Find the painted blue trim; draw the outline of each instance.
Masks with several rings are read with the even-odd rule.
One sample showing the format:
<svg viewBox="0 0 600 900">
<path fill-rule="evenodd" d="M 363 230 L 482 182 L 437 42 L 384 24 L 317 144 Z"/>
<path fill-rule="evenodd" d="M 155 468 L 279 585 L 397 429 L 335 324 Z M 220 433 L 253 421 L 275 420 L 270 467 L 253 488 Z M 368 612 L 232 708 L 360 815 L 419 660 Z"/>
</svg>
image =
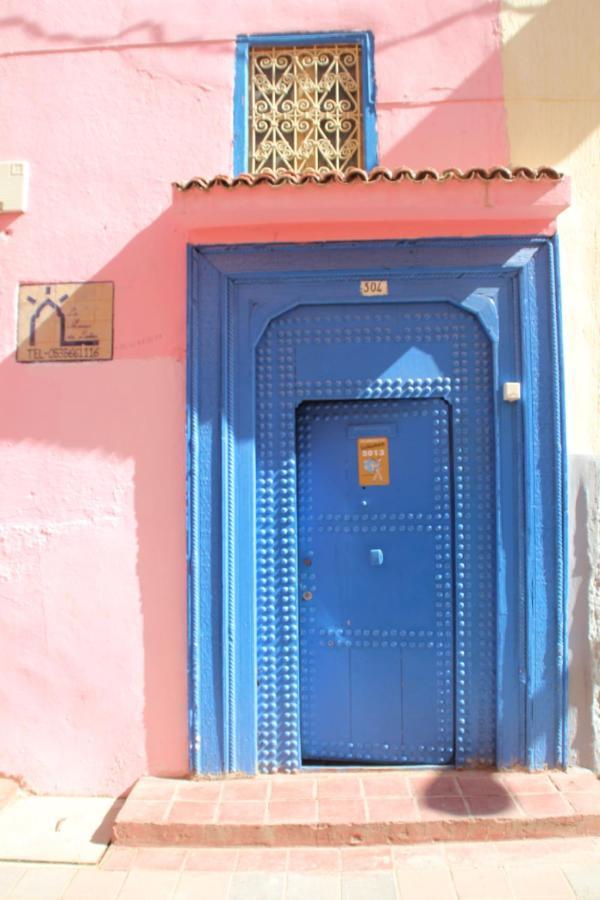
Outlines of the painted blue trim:
<svg viewBox="0 0 600 900">
<path fill-rule="evenodd" d="M 374 55 L 374 37 L 371 31 L 353 31 L 341 32 L 334 31 L 313 33 L 283 33 L 252 35 L 239 35 L 236 39 L 233 114 L 233 160 L 234 176 L 248 171 L 248 111 L 247 100 L 248 96 L 249 50 L 251 46 L 307 46 L 331 43 L 350 43 L 359 44 L 361 48 L 361 66 L 362 82 L 361 89 L 363 105 L 363 128 L 364 168 L 370 169 L 378 165 L 378 150 L 376 108 L 376 89 Z"/>
<path fill-rule="evenodd" d="M 524 712 L 527 700 L 525 685 L 526 590 L 525 557 L 523 548 L 524 522 L 524 466 L 520 453 L 511 453 L 509 448 L 523 449 L 522 405 L 503 402 L 502 381 L 520 381 L 522 377 L 522 362 L 520 352 L 519 294 L 515 289 L 515 275 L 507 282 L 502 321 L 502 339 L 498 345 L 495 391 L 496 416 L 495 429 L 496 451 L 496 479 L 499 487 L 511 485 L 497 511 L 498 546 L 497 567 L 497 715 L 496 741 L 498 766 L 504 768 L 524 763 L 525 755 L 525 735 Z"/>
<path fill-rule="evenodd" d="M 526 453 L 525 460 L 527 559 L 526 563 L 529 592 L 527 612 L 530 618 L 527 634 L 528 678 L 526 756 L 528 766 L 533 769 L 566 764 L 566 746 L 565 662 L 566 656 L 565 599 L 566 542 L 564 533 L 566 512 L 564 469 L 566 461 L 564 450 L 564 402 L 561 385 L 562 377 L 555 245 L 549 240 L 544 243 L 544 253 L 538 253 L 534 264 L 524 266 L 520 275 L 522 321 L 524 420 Z M 550 652 L 553 656 L 553 665 L 547 664 Z M 553 497 L 553 504 L 548 504 L 548 496 Z"/>
<path fill-rule="evenodd" d="M 248 170 L 248 81 L 249 59 L 249 42 L 244 39 L 238 38 L 236 44 L 233 107 L 233 171 L 236 176 Z"/>
<path fill-rule="evenodd" d="M 188 247 L 187 258 L 188 301 L 186 378 L 186 509 L 187 605 L 188 639 L 187 671 L 188 675 L 188 725 L 190 770 L 201 771 L 199 717 L 200 703 L 200 683 L 201 677 L 199 643 L 199 587 L 197 562 L 198 550 L 196 543 L 198 532 L 198 504 L 195 499 L 199 497 L 198 470 L 194 460 L 194 453 L 198 445 L 197 412 L 199 405 L 194 367 L 195 358 L 194 346 L 198 336 L 195 309 L 191 299 L 197 292 L 194 283 L 196 272 L 193 248 Z"/>
<path fill-rule="evenodd" d="M 553 271 L 552 286 L 554 290 L 554 299 L 553 364 L 558 372 L 558 377 L 554 380 L 555 394 L 554 399 L 556 419 L 560 422 L 557 429 L 560 448 L 560 453 L 555 460 L 557 471 L 557 482 L 560 486 L 560 500 L 556 512 L 561 542 L 557 556 L 558 604 L 557 614 L 558 624 L 558 637 L 557 644 L 561 652 L 559 664 L 562 668 L 560 690 L 560 698 L 562 705 L 560 712 L 559 744 L 557 750 L 557 764 L 565 768 L 568 763 L 568 595 L 569 547 L 568 488 L 568 452 L 566 432 L 566 416 L 562 321 L 562 299 L 559 254 L 559 234 L 555 234 L 550 243 L 552 255 Z"/>
<path fill-rule="evenodd" d="M 497 344 L 499 340 L 499 320 L 497 304 L 498 299 L 496 290 L 491 290 L 481 289 L 472 293 L 461 305 L 472 312 L 476 315 L 489 338 L 493 344 Z"/>
<path fill-rule="evenodd" d="M 228 351 L 231 341 L 231 321 L 228 296 L 221 309 L 221 349 L 222 359 L 229 362 L 222 370 L 222 395 L 220 432 L 221 436 L 221 469 L 223 474 L 221 486 L 221 510 L 222 522 L 228 522 L 235 505 L 235 489 L 232 469 L 234 449 L 234 440 L 232 430 L 232 402 L 233 380 L 231 368 L 231 356 Z M 235 584 L 235 559 L 233 542 L 228 542 L 222 551 L 223 617 L 222 639 L 224 649 L 223 672 L 224 695 L 226 699 L 226 710 L 232 710 L 232 699 L 235 695 L 235 636 L 236 632 L 234 588 Z M 224 736 L 225 770 L 234 771 L 236 767 L 235 740 L 236 725 L 235 717 L 225 714 L 223 722 Z"/>
<path fill-rule="evenodd" d="M 497 765 L 526 765 L 533 769 L 566 763 L 566 495 L 559 282 L 556 241 L 543 237 L 488 238 L 288 245 L 251 245 L 190 248 L 188 260 L 188 536 L 190 763 L 193 772 L 256 771 L 256 638 L 254 568 L 254 350 L 267 323 L 292 305 L 307 301 L 304 287 L 310 283 L 314 302 L 348 303 L 348 284 L 359 277 L 385 277 L 398 288 L 386 302 L 401 302 L 431 294 L 431 284 L 443 282 L 443 296 L 434 297 L 471 308 L 498 349 L 494 365 L 497 420 L 496 430 L 498 497 L 505 498 L 498 515 L 498 582 Z M 522 403 L 507 404 L 501 398 L 502 382 L 522 380 Z"/>
<path fill-rule="evenodd" d="M 221 379 L 221 349 L 213 337 L 220 333 L 220 311 L 223 305 L 222 282 L 217 271 L 207 260 L 200 259 L 191 247 L 189 257 L 187 422 L 188 426 L 188 458 L 190 462 L 188 477 L 188 511 L 189 583 L 188 614 L 190 730 L 190 763 L 192 772 L 217 772 L 226 770 L 225 749 L 223 663 L 221 541 L 222 515 L 218 499 L 221 489 L 220 429 L 219 425 L 222 402 Z M 212 296 L 214 303 L 199 305 L 196 299 L 202 295 Z"/>
<path fill-rule="evenodd" d="M 255 433 L 254 406 L 244 402 L 245 396 L 240 389 L 240 371 L 236 364 L 246 346 L 247 330 L 245 326 L 248 309 L 237 309 L 236 287 L 232 282 L 229 296 L 230 374 L 230 386 L 229 427 L 235 438 L 230 458 L 231 476 L 236 503 L 232 506 L 225 547 L 235 560 L 233 571 L 235 585 L 231 595 L 233 606 L 230 614 L 235 623 L 235 635 L 230 645 L 234 663 L 232 673 L 233 693 L 230 699 L 229 714 L 238 721 L 233 745 L 236 764 L 230 771 L 255 772 L 257 765 L 257 740 L 256 705 L 251 703 L 238 703 L 237 698 L 256 693 L 257 678 L 256 649 L 255 529 L 254 492 L 247 489 L 254 481 L 254 440 L 248 438 Z M 254 366 L 250 363 L 243 376 L 244 386 L 254 396 Z"/>
</svg>

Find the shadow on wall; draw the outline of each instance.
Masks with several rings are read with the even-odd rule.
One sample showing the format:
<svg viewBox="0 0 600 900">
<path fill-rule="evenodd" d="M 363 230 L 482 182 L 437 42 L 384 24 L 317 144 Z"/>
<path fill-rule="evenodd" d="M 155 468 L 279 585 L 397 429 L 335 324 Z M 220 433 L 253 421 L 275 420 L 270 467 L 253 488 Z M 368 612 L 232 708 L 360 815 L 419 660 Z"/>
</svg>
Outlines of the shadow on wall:
<svg viewBox="0 0 600 900">
<path fill-rule="evenodd" d="M 598 771 L 600 767 L 600 712 L 597 695 L 600 681 L 600 609 L 590 609 L 594 599 L 598 600 L 600 568 L 598 537 L 600 518 L 600 460 L 575 455 L 570 460 L 571 475 L 570 480 L 572 537 L 571 580 L 571 616 L 569 626 L 569 657 L 571 677 L 569 686 L 571 751 L 576 763 Z"/>
<path fill-rule="evenodd" d="M 596 129 L 600 116 L 600 105 L 594 113 L 577 101 L 584 99 L 600 99 L 600 31 L 597 27 L 597 8 L 590 0 L 560 0 L 507 2 L 481 3 L 454 15 L 442 15 L 425 27 L 399 37 L 377 39 L 376 51 L 379 62 L 392 53 L 398 58 L 398 81 L 392 98 L 378 97 L 378 125 L 383 151 L 379 162 L 387 166 L 431 167 L 507 165 L 516 156 L 520 164 L 535 166 L 560 162 Z M 169 38 L 166 23 L 146 18 L 110 34 L 79 35 L 68 31 L 50 31 L 28 16 L 7 16 L 0 19 L 0 26 L 51 46 L 5 52 L 0 57 L 89 52 L 108 47 L 121 50 L 155 47 L 211 46 L 229 43 L 233 38 L 208 39 L 196 34 L 177 41 Z M 432 64 L 431 83 L 405 86 L 408 76 L 403 77 L 402 58 L 409 46 L 437 36 L 436 52 L 444 54 L 444 65 L 455 71 L 460 67 L 453 58 L 458 53 L 465 69 L 469 64 L 468 39 L 484 36 L 486 20 L 491 32 L 486 35 L 496 49 L 458 84 L 434 83 L 442 76 Z M 496 17 L 502 10 L 505 38 L 501 53 L 499 43 L 494 45 L 493 32 L 500 27 Z M 556 117 L 552 105 L 561 100 L 569 103 L 569 128 L 564 125 L 564 110 Z M 507 141 L 505 97 L 509 102 L 511 145 Z M 215 173 L 181 172 L 181 180 L 200 174 L 209 176 Z M 402 120 L 402 135 L 398 140 L 398 114 Z M 409 96 L 412 89 L 422 94 L 417 100 Z M 477 19 L 483 20 L 482 28 L 477 29 Z"/>
<path fill-rule="evenodd" d="M 119 49 L 128 49 L 167 46 L 185 46 L 224 43 L 225 39 L 209 40 L 201 36 L 174 41 L 169 39 L 164 25 L 152 19 L 145 19 L 112 33 L 99 33 L 85 36 L 67 31 L 56 31 L 51 33 L 34 20 L 25 16 L 7 16 L 0 19 L 0 29 L 14 28 L 31 40 L 40 40 L 61 45 L 60 47 L 40 50 L 21 50 L 11 51 L 0 55 L 11 57 L 26 56 L 36 52 L 44 54 L 92 51 L 109 47 L 114 48 L 116 43 Z M 65 43 L 75 45 L 71 48 L 63 47 Z"/>
<path fill-rule="evenodd" d="M 502 3 L 505 38 L 502 55 L 504 79 L 504 93 L 508 109 L 511 162 L 521 164 L 558 164 L 581 145 L 597 129 L 600 122 L 600 36 L 598 4 L 589 0 L 522 0 Z"/>
<path fill-rule="evenodd" d="M 384 129 L 388 113 L 400 113 L 404 120 L 410 123 L 401 139 L 392 142 L 381 156 L 380 163 L 391 168 L 405 166 L 413 168 L 434 167 L 440 169 L 456 166 L 464 168 L 481 166 L 508 165 L 509 151 L 506 137 L 500 52 L 493 52 L 458 85 L 433 83 L 426 86 L 427 100 L 398 99 L 390 102 L 378 102 L 378 116 L 380 135 Z M 453 26 L 468 27 L 469 20 L 481 19 L 490 21 L 490 28 L 494 28 L 494 11 L 487 2 L 456 15 L 440 18 L 427 28 L 399 39 L 378 41 L 375 48 L 379 57 L 393 52 L 401 60 L 404 47 L 408 41 L 426 38 L 436 33 L 447 33 L 446 42 L 451 46 L 458 37 L 462 38 L 462 31 L 452 35 Z M 402 64 L 399 61 L 399 83 L 396 93 L 398 98 L 407 97 L 403 89 Z M 456 47 L 448 54 L 462 53 L 468 61 L 469 51 Z"/>
<path fill-rule="evenodd" d="M 414 127 L 384 153 L 381 163 L 391 167 L 402 165 L 414 167 L 482 166 L 515 164 L 533 166 L 559 164 L 595 131 L 600 123 L 600 34 L 597 5 L 589 0 L 560 0 L 509 2 L 501 2 L 503 18 L 513 15 L 513 31 L 505 36 L 500 60 L 493 54 L 453 90 L 443 86 L 430 86 L 432 93 L 439 90 L 440 100 L 426 105 L 400 101 L 384 106 L 401 110 L 416 121 Z M 405 41 L 421 35 L 410 35 L 401 41 L 377 42 L 377 53 L 400 52 Z M 464 18 L 490 15 L 489 5 L 483 4 L 464 13 Z M 437 20 L 435 30 L 452 27 L 458 17 Z M 508 103 L 510 146 L 506 129 L 505 99 Z M 581 101 L 596 101 L 595 108 Z M 557 115 L 556 102 L 564 104 Z"/>
<path fill-rule="evenodd" d="M 60 664 L 44 657 L 54 652 L 52 639 L 47 640 L 41 664 L 56 665 L 56 686 L 43 685 L 44 674 L 31 665 L 30 676 L 40 693 L 51 691 L 62 713 L 55 729 L 71 729 L 66 755 L 91 742 L 86 785 L 73 784 L 73 790 L 99 790 L 103 784 L 129 784 L 145 771 L 161 774 L 181 774 L 187 771 L 185 488 L 185 393 L 184 350 L 163 333 L 165 322 L 171 334 L 175 322 L 183 340 L 185 313 L 185 241 L 169 210 L 136 236 L 89 281 L 115 281 L 115 360 L 103 362 L 23 364 L 12 355 L 0 363 L 1 392 L 5 399 L 0 428 L 0 440 L 27 448 L 31 441 L 43 449 L 35 473 L 22 473 L 20 516 L 27 518 L 27 504 L 32 496 L 32 516 L 43 533 L 52 534 L 55 523 L 76 522 L 68 559 L 71 576 L 38 585 L 45 616 L 55 614 L 72 633 L 72 653 L 65 650 L 63 637 L 59 652 L 68 653 Z M 71 497 L 69 485 L 81 479 L 80 464 L 96 458 L 108 477 L 123 464 L 133 463 L 133 521 L 122 494 L 129 491 L 126 483 L 87 485 L 88 507 L 82 507 L 78 488 Z M 45 465 L 71 466 L 73 471 L 60 471 L 56 485 L 39 483 Z M 60 335 L 57 323 L 49 319 L 40 325 L 39 339 Z M 132 681 L 139 680 L 144 669 L 135 707 L 131 701 Z M 105 759 L 93 759 L 97 744 L 107 748 Z M 90 699 L 69 709 L 72 694 Z M 16 671 L 23 672 L 24 654 L 16 654 Z M 126 581 L 137 548 L 136 574 Z M 78 581 L 83 571 L 90 577 L 87 588 Z M 50 759 L 54 728 L 45 750 Z M 56 778 L 66 778 L 57 762 Z M 68 598 L 72 591 L 76 598 L 71 609 Z M 27 747 L 20 747 L 21 756 L 26 759 Z M 22 627 L 33 627 L 21 617 Z M 84 529 L 94 530 L 86 540 Z"/>
<path fill-rule="evenodd" d="M 598 144 L 590 141 L 600 125 L 600 37 L 598 4 L 587 0 L 554 0 L 544 3 L 529 0 L 503 3 L 503 23 L 506 40 L 503 50 L 504 87 L 512 164 L 538 163 L 564 166 L 574 179 L 574 215 L 565 221 L 562 265 L 568 276 L 567 287 L 578 292 L 569 315 L 580 319 L 576 328 L 573 318 L 565 322 L 573 364 L 566 376 L 574 397 L 594 383 L 592 364 L 593 345 L 579 344 L 585 333 L 593 334 L 594 316 L 592 311 L 595 281 L 593 236 L 594 214 L 591 198 L 596 190 Z M 599 462 L 591 457 L 570 456 L 570 492 L 569 677 L 569 726 L 570 762 L 600 770 L 600 626 L 598 604 L 599 533 L 598 528 Z M 565 310 L 571 305 L 568 297 Z"/>
</svg>

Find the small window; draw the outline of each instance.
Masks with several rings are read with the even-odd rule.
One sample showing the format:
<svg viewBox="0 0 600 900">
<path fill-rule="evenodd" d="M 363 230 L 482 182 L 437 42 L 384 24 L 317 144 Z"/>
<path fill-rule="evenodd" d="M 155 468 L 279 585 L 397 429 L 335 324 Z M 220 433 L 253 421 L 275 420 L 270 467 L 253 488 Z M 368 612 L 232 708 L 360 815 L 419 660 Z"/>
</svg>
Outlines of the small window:
<svg viewBox="0 0 600 900">
<path fill-rule="evenodd" d="M 275 36 L 260 39 L 246 38 L 240 39 L 244 72 L 237 75 L 236 98 L 236 172 L 301 173 L 309 169 L 321 172 L 335 171 L 342 172 L 351 167 L 370 167 L 377 163 L 372 157 L 375 137 L 371 45 L 364 34 L 314 37 L 305 36 L 296 43 L 291 36 L 280 43 Z"/>
</svg>

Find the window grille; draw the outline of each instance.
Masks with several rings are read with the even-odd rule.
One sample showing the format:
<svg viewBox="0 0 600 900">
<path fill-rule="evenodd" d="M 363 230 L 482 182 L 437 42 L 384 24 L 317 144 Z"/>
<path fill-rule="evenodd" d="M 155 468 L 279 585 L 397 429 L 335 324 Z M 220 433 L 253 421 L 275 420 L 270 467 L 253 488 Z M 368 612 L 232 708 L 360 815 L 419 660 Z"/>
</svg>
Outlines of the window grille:
<svg viewBox="0 0 600 900">
<path fill-rule="evenodd" d="M 249 106 L 249 172 L 256 174 L 263 171 L 300 173 L 309 168 L 320 172 L 343 171 L 350 166 L 363 166 L 363 121 L 361 91 L 361 46 L 352 44 L 331 44 L 333 45 L 252 47 L 250 51 Z"/>
</svg>

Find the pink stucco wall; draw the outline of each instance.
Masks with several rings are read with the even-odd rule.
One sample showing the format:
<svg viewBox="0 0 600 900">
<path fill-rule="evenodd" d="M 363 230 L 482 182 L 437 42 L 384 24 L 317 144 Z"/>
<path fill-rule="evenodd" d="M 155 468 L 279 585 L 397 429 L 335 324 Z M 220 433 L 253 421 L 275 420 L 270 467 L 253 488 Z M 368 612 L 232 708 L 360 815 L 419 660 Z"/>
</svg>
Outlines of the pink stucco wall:
<svg viewBox="0 0 600 900">
<path fill-rule="evenodd" d="M 119 794 L 142 773 L 184 773 L 187 766 L 185 575 L 185 444 L 184 440 L 185 244 L 188 235 L 206 222 L 189 222 L 173 203 L 172 180 L 231 171 L 235 33 L 370 29 L 375 37 L 380 161 L 388 166 L 436 167 L 505 164 L 508 158 L 502 96 L 497 2 L 486 0 L 396 0 L 281 0 L 277 3 L 144 0 L 53 0 L 25 5 L 19 0 L 5 0 L 0 11 L 0 157 L 29 160 L 32 168 L 30 209 L 24 216 L 0 216 L 0 397 L 0 663 L 0 772 L 22 778 L 35 791 Z M 19 282 L 109 280 L 115 283 L 115 359 L 109 363 L 20 365 L 15 362 L 16 292 Z M 297 236 L 303 240 L 324 236 L 303 226 Z"/>
</svg>

